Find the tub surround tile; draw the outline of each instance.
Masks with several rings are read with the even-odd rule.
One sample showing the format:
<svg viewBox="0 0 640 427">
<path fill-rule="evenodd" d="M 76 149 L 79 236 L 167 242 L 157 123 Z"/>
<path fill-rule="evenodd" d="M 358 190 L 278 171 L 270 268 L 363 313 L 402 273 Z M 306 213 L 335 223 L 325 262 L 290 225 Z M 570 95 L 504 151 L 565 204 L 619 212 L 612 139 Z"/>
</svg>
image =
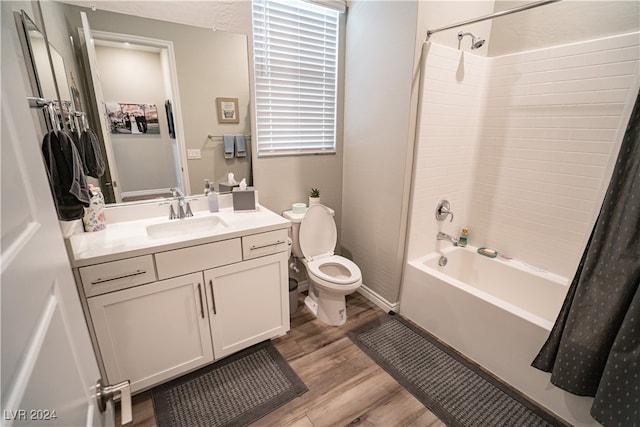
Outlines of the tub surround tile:
<svg viewBox="0 0 640 427">
<path fill-rule="evenodd" d="M 472 244 L 493 247 L 564 276 L 572 276 L 597 214 L 628 114 L 630 93 L 635 91 L 640 67 L 640 38 L 634 33 L 492 58 L 479 56 L 431 43 L 425 63 L 425 79 L 422 92 L 408 248 L 408 259 L 436 250 L 438 244 L 433 237 L 439 230 L 457 236 L 460 227 L 469 225 Z M 450 201 L 455 217 L 453 223 L 436 223 L 432 214 L 438 201 L 444 198 Z"/>
</svg>

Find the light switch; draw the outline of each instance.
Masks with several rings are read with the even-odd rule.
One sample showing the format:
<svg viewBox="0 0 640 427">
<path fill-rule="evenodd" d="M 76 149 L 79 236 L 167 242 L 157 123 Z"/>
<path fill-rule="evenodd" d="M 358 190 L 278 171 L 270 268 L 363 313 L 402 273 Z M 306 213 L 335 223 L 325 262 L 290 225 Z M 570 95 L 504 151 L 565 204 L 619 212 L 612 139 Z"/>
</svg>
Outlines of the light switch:
<svg viewBox="0 0 640 427">
<path fill-rule="evenodd" d="M 201 157 L 201 150 L 199 149 L 188 149 L 187 152 L 187 158 L 190 159 L 200 159 Z"/>
</svg>

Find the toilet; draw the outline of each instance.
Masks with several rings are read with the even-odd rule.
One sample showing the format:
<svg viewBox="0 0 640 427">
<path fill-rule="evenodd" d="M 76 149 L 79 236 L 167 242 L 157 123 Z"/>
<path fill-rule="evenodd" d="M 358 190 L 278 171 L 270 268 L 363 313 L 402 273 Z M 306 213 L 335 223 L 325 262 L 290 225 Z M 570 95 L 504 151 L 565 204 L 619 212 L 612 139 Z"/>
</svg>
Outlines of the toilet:
<svg viewBox="0 0 640 427">
<path fill-rule="evenodd" d="M 334 211 L 323 205 L 315 205 L 308 208 L 304 214 L 291 211 L 284 212 L 283 216 L 292 222 L 292 249 L 294 256 L 301 259 L 306 268 L 309 285 L 309 292 L 305 300 L 305 304 L 318 319 L 330 325 L 338 326 L 344 324 L 347 318 L 346 311 L 345 296 L 355 292 L 362 284 L 362 276 L 359 267 L 351 261 L 334 253 L 335 246 L 337 241 L 337 228 L 333 217 Z"/>
</svg>

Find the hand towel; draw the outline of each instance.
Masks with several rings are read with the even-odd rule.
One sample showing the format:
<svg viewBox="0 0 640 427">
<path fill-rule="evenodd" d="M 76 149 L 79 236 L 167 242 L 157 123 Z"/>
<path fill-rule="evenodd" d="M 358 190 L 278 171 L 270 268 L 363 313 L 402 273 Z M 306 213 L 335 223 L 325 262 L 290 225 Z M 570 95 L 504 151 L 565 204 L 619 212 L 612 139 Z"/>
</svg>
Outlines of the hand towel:
<svg viewBox="0 0 640 427">
<path fill-rule="evenodd" d="M 245 136 L 242 134 L 236 134 L 235 136 L 236 152 L 236 157 L 246 157 L 246 147 Z"/>
<path fill-rule="evenodd" d="M 51 131 L 43 139 L 42 150 L 48 174 L 49 181 L 59 219 L 65 221 L 82 219 L 84 215 L 84 208 L 89 206 L 91 196 L 89 192 L 84 173 L 82 162 L 75 146 L 70 137 L 62 131 Z"/>
<path fill-rule="evenodd" d="M 100 178 L 104 173 L 106 168 L 105 163 L 96 133 L 91 129 L 87 129 L 82 133 L 81 142 L 82 149 L 80 153 L 84 154 L 81 157 L 83 161 L 86 175 L 96 178 Z"/>
<path fill-rule="evenodd" d="M 234 139 L 233 135 L 229 134 L 224 134 L 223 136 L 224 148 L 224 156 L 227 160 L 234 157 Z"/>
</svg>

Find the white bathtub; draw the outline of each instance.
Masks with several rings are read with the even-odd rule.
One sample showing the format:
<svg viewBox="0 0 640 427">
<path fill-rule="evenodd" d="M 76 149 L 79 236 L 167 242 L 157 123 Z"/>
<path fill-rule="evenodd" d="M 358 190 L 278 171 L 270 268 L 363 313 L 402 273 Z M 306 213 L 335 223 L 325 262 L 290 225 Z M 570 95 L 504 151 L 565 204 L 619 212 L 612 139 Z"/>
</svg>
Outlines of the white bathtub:
<svg viewBox="0 0 640 427">
<path fill-rule="evenodd" d="M 529 366 L 548 336 L 568 290 L 568 279 L 546 272 L 539 271 L 518 261 L 504 261 L 497 258 L 493 259 L 477 254 L 475 247 L 459 248 L 450 247 L 440 253 L 434 253 L 412 260 L 405 266 L 400 303 L 400 313 L 407 318 L 439 338 L 551 411 L 572 424 L 581 426 L 598 425 L 588 414 L 593 398 L 575 396 L 553 386 L 549 380 L 549 375 Z M 438 261 L 442 253 L 447 257 L 447 265 L 439 266 Z"/>
</svg>

